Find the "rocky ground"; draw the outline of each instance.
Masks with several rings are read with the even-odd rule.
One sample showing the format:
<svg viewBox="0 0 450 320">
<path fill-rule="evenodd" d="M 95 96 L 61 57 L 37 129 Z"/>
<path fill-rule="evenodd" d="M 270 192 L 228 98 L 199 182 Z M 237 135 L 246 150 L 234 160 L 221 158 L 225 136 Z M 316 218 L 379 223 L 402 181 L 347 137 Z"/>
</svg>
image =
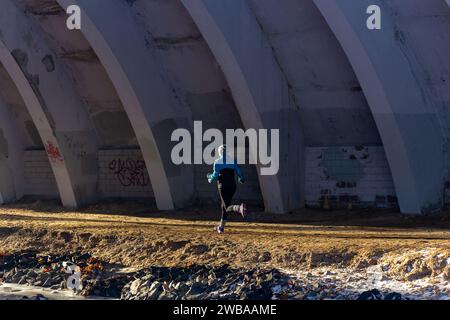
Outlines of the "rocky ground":
<svg viewBox="0 0 450 320">
<path fill-rule="evenodd" d="M 178 212 L 160 213 L 138 204 L 107 204 L 88 208 L 80 212 L 67 211 L 51 202 L 28 202 L 0 208 L 0 297 L 57 298 L 71 298 L 66 288 L 68 276 L 62 262 L 71 262 L 81 267 L 83 288 L 75 297 L 99 297 L 117 299 L 357 299 L 450 299 L 450 217 L 446 214 L 429 217 L 406 217 L 396 213 L 379 211 L 325 212 L 309 210 L 282 216 L 252 213 L 246 222 L 236 217 L 228 226 L 226 234 L 220 235 L 211 232 L 218 214 L 216 209 L 194 209 Z"/>
</svg>

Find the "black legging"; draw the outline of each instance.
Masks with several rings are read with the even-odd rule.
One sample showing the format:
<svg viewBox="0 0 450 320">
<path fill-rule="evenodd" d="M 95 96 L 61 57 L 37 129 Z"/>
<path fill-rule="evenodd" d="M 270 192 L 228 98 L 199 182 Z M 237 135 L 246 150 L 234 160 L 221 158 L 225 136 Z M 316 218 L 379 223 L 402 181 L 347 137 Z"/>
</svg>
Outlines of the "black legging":
<svg viewBox="0 0 450 320">
<path fill-rule="evenodd" d="M 238 205 L 231 205 L 233 197 L 236 191 L 236 184 L 234 176 L 234 171 L 229 169 L 225 169 L 220 172 L 218 183 L 218 188 L 221 200 L 222 220 L 227 221 L 229 213 L 234 213 L 239 212 L 240 206 Z"/>
</svg>

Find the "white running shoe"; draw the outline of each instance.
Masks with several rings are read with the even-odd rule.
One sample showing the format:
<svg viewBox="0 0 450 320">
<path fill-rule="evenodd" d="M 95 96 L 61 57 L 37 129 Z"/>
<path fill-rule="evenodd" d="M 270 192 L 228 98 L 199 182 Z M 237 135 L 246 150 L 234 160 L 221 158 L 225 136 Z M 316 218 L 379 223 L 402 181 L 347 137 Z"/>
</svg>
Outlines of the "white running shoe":
<svg viewBox="0 0 450 320">
<path fill-rule="evenodd" d="M 223 234 L 225 231 L 223 227 L 217 226 L 213 229 L 220 234 Z"/>
<path fill-rule="evenodd" d="M 242 203 L 239 208 L 239 212 L 245 220 L 245 218 L 247 213 L 247 209 L 245 204 L 243 203 Z"/>
</svg>

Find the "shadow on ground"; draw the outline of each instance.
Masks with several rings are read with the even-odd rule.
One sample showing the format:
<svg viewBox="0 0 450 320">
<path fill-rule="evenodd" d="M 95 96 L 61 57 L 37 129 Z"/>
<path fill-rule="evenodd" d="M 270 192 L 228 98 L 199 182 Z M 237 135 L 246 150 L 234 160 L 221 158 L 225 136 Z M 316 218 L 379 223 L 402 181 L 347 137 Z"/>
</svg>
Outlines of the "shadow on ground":
<svg viewBox="0 0 450 320">
<path fill-rule="evenodd" d="M 328 227 L 338 226 L 359 227 L 373 227 L 419 229 L 433 229 L 450 230 L 450 212 L 444 212 L 428 215 L 406 215 L 393 210 L 373 209 L 335 210 L 309 209 L 304 209 L 286 214 L 274 214 L 266 213 L 260 208 L 250 207 L 247 222 L 261 223 L 292 224 L 299 224 L 307 226 Z M 98 203 L 76 211 L 83 214 L 112 215 L 143 218 L 147 217 L 191 221 L 217 221 L 220 217 L 220 206 L 195 206 L 174 211 L 158 211 L 153 203 L 142 201 L 116 201 Z M 0 206 L 4 209 L 22 209 L 45 213 L 68 213 L 75 211 L 72 209 L 64 208 L 59 201 L 51 200 L 41 200 L 25 199 L 16 203 Z M 242 221 L 241 217 L 231 216 L 229 221 Z"/>
</svg>

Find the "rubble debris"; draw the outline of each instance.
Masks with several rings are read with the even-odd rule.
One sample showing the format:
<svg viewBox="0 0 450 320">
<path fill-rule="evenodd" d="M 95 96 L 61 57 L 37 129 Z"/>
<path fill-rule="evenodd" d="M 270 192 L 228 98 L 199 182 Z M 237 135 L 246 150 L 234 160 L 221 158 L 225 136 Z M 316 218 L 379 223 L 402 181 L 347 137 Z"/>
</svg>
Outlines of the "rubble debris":
<svg viewBox="0 0 450 320">
<path fill-rule="evenodd" d="M 226 264 L 218 266 L 206 265 L 193 265 L 186 267 L 163 267 L 153 266 L 143 269 L 124 272 L 121 267 L 99 260 L 87 253 L 64 254 L 60 256 L 48 255 L 40 255 L 35 252 L 19 252 L 12 255 L 0 255 L 0 286 L 4 283 L 46 288 L 56 291 L 66 289 L 68 277 L 67 268 L 75 266 L 81 271 L 81 290 L 76 292 L 79 296 L 131 300 L 300 300 L 408 300 L 409 298 L 397 292 L 381 292 L 389 290 L 375 288 L 363 292 L 348 289 L 353 280 L 349 276 L 347 280 L 340 280 L 338 272 L 327 270 L 316 270 L 314 276 L 310 271 L 302 276 L 279 270 L 258 268 L 253 269 L 233 268 Z M 36 296 L 32 299 L 44 300 L 45 296 Z M 359 281 L 355 273 L 354 282 Z"/>
</svg>

